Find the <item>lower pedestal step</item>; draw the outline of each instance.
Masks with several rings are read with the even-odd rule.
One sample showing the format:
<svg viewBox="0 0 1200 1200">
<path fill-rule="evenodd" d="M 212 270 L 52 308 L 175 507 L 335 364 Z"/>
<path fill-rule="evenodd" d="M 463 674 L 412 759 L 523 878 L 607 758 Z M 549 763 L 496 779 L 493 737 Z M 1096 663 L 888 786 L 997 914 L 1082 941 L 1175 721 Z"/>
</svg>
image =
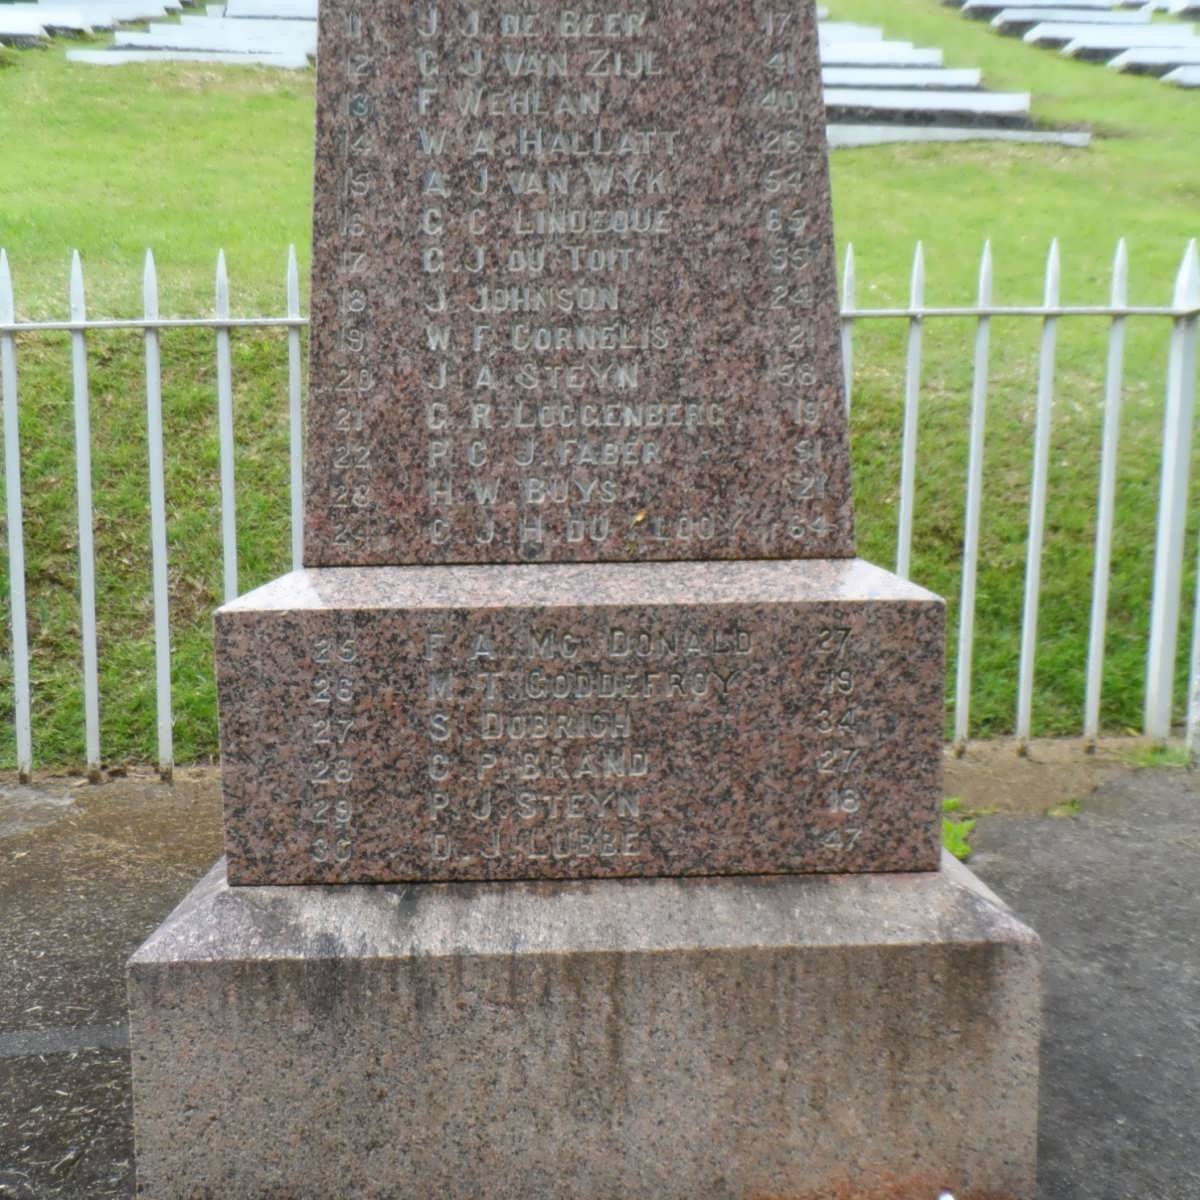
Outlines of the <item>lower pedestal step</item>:
<svg viewBox="0 0 1200 1200">
<path fill-rule="evenodd" d="M 332 568 L 295 572 L 220 609 L 216 624 L 226 836 L 231 883 L 248 884 L 934 870 L 939 849 L 944 613 L 937 597 L 859 560 L 403 568 Z"/>
<path fill-rule="evenodd" d="M 263 1197 L 413 1200 L 935 1200 L 943 1188 L 962 1200 L 1032 1200 L 1034 1194 L 1039 1028 L 1039 947 L 1035 936 L 973 886 L 962 868 L 926 874 L 319 888 L 228 888 L 220 863 L 131 960 L 129 983 L 139 1194 L 148 1200 Z"/>
</svg>

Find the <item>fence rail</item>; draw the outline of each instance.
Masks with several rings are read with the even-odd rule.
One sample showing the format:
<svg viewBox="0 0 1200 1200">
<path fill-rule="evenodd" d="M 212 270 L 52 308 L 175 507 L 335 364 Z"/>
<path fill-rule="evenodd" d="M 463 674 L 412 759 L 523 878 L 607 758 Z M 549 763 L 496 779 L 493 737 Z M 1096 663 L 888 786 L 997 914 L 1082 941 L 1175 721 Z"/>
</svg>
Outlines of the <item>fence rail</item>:
<svg viewBox="0 0 1200 1200">
<path fill-rule="evenodd" d="M 907 321 L 896 568 L 906 579 L 911 572 L 924 323 L 951 317 L 975 321 L 955 686 L 954 737 L 964 747 L 969 729 L 981 528 L 991 322 L 998 318 L 1031 318 L 1041 322 L 1036 411 L 1015 732 L 1020 743 L 1031 736 L 1052 408 L 1054 401 L 1058 324 L 1061 318 L 1098 318 L 1110 322 L 1082 734 L 1093 741 L 1098 735 L 1113 534 L 1126 327 L 1129 318 L 1157 318 L 1171 321 L 1143 723 L 1146 736 L 1165 739 L 1171 733 L 1174 671 L 1181 613 L 1184 545 L 1200 325 L 1200 262 L 1194 240 L 1186 248 L 1169 305 L 1128 305 L 1128 256 L 1122 240 L 1114 257 L 1109 305 L 1062 305 L 1060 298 L 1061 266 L 1057 241 L 1049 249 L 1041 305 L 995 305 L 991 245 L 982 250 L 975 305 L 943 307 L 926 305 L 924 252 L 917 244 L 907 307 L 859 308 L 853 247 L 848 248 L 843 269 L 841 326 L 847 412 L 853 401 L 854 330 L 859 321 Z M 218 254 L 213 317 L 162 318 L 159 314 L 155 262 L 146 252 L 141 318 L 88 319 L 83 272 L 78 253 L 71 261 L 69 320 L 17 321 L 8 257 L 0 248 L 0 397 L 3 425 L 14 716 L 18 771 L 26 778 L 34 766 L 18 405 L 17 335 L 65 331 L 71 345 L 86 760 L 90 774 L 97 775 L 101 764 L 87 342 L 89 332 L 138 330 L 144 338 L 158 762 L 164 777 L 173 769 L 170 635 L 160 333 L 175 329 L 212 329 L 215 336 L 224 597 L 238 594 L 231 331 L 285 328 L 288 346 L 287 395 L 292 562 L 299 567 L 302 557 L 301 333 L 308 321 L 301 315 L 297 258 L 290 247 L 284 280 L 285 316 L 232 317 L 224 254 Z M 1200 735 L 1200 586 L 1196 589 L 1186 728 L 1189 749 Z"/>
</svg>

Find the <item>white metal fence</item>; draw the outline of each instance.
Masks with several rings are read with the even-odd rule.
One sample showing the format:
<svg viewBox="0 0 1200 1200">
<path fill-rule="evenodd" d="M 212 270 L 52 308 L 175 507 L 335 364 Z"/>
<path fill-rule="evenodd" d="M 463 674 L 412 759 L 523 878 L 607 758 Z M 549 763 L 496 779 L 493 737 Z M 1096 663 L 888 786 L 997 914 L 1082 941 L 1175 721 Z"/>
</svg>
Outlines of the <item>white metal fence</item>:
<svg viewBox="0 0 1200 1200">
<path fill-rule="evenodd" d="M 1114 260 L 1109 305 L 1065 307 L 1060 301 L 1060 262 L 1057 241 L 1050 247 L 1041 306 L 995 306 L 991 247 L 984 246 L 975 306 L 928 307 L 922 246 L 914 254 L 909 305 L 902 308 L 858 308 L 853 247 L 847 250 L 843 279 L 842 331 L 847 409 L 853 398 L 854 328 L 858 321 L 892 320 L 908 323 L 896 570 L 907 578 L 911 567 L 924 323 L 937 318 L 967 318 L 976 321 L 969 429 L 964 542 L 955 677 L 955 740 L 965 745 L 969 726 L 983 489 L 983 456 L 988 397 L 990 323 L 997 317 L 1027 317 L 1042 323 L 1021 640 L 1017 672 L 1016 736 L 1023 742 L 1031 736 L 1039 604 L 1058 324 L 1062 317 L 1095 318 L 1109 322 L 1101 470 L 1098 496 L 1083 735 L 1098 736 L 1127 320 L 1133 316 L 1171 321 L 1150 630 L 1145 673 L 1144 733 L 1162 739 L 1171 734 L 1174 669 L 1179 630 L 1200 310 L 1200 265 L 1194 240 L 1185 250 L 1170 305 L 1137 307 L 1127 304 L 1128 261 L 1123 241 Z M 213 317 L 160 318 L 154 258 L 148 251 L 144 264 L 144 316 L 128 319 L 87 319 L 82 265 L 77 253 L 71 264 L 69 320 L 17 322 L 8 260 L 0 248 L 0 394 L 3 422 L 14 716 L 18 770 L 27 777 L 33 764 L 18 408 L 17 335 L 67 331 L 71 345 L 86 760 L 90 774 L 98 773 L 101 760 L 87 341 L 90 331 L 121 329 L 140 331 L 144 341 L 149 471 L 149 496 L 159 769 L 167 776 L 173 765 L 167 538 L 159 336 L 165 329 L 210 328 L 215 335 L 224 597 L 238 595 L 231 330 L 279 327 L 287 329 L 292 560 L 299 567 L 302 552 L 301 331 L 303 327 L 295 252 L 289 249 L 284 287 L 285 316 L 231 318 L 225 256 L 218 254 Z M 1200 593 L 1197 587 L 1186 731 L 1190 748 L 1200 727 Z"/>
</svg>

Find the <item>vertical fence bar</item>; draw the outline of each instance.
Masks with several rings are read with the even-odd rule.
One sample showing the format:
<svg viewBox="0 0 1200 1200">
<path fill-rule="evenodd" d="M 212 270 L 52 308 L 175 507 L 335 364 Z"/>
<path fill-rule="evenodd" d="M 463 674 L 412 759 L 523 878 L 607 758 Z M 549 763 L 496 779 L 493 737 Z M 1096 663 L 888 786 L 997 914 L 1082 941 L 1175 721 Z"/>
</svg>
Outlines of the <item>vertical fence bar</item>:
<svg viewBox="0 0 1200 1200">
<path fill-rule="evenodd" d="M 1187 709 L 1185 735 L 1185 745 L 1190 761 L 1194 764 L 1196 760 L 1197 743 L 1200 738 L 1200 554 L 1198 554 L 1193 613 L 1192 638 L 1187 698 Z"/>
<path fill-rule="evenodd" d="M 841 340 L 845 410 L 848 417 L 851 409 L 853 372 L 853 313 L 856 303 L 856 269 L 853 245 L 848 243 L 844 263 L 842 308 L 844 314 L 841 323 Z"/>
<path fill-rule="evenodd" d="M 897 574 L 904 579 L 910 578 L 914 507 L 915 478 L 922 349 L 922 310 L 924 306 L 925 275 L 923 243 L 917 242 L 911 276 L 910 307 L 912 314 L 909 324 L 906 370 L 897 559 Z"/>
<path fill-rule="evenodd" d="M 14 728 L 18 774 L 22 782 L 28 782 L 32 772 L 32 746 L 29 659 L 26 604 L 24 544 L 18 397 L 15 339 L 11 333 L 0 333 L 0 397 L 3 407 L 3 421 L 6 509 L 13 674 Z M 0 323 L 15 324 L 15 305 L 10 271 L 6 253 L 0 248 Z"/>
<path fill-rule="evenodd" d="M 1178 315 L 1175 319 L 1169 358 L 1160 491 L 1143 731 L 1151 738 L 1166 738 L 1170 732 L 1182 578 L 1182 566 L 1195 390 L 1197 332 L 1200 322 L 1195 316 Z M 1175 283 L 1174 306 L 1183 312 L 1200 304 L 1200 272 L 1195 241 L 1190 242 Z"/>
<path fill-rule="evenodd" d="M 961 755 L 965 749 L 968 735 L 975 609 L 982 499 L 982 477 L 986 412 L 988 389 L 988 368 L 990 333 L 990 316 L 980 315 L 976 330 L 970 428 L 958 647 L 956 667 L 955 718 L 955 743 L 957 753 Z M 992 306 L 993 265 L 990 241 L 983 248 L 978 285 L 978 307 L 983 313 Z"/>
<path fill-rule="evenodd" d="M 86 338 L 82 329 L 71 331 L 77 495 L 77 514 L 80 570 L 80 599 L 84 682 L 86 758 L 89 778 L 96 782 L 100 775 L 100 746 L 95 584 L 88 372 Z M 76 324 L 87 321 L 82 268 L 79 253 L 75 251 L 72 258 L 70 281 L 70 320 Z"/>
<path fill-rule="evenodd" d="M 1057 330 L 1058 319 L 1053 316 L 1044 317 L 1040 349 L 1034 449 L 1033 455 L 1023 621 L 1018 681 L 1017 739 L 1022 751 L 1031 737 L 1033 687 L 1035 669 L 1042 558 L 1047 500 L 1050 439 L 1053 404 Z M 1061 279 L 1059 246 L 1056 238 L 1051 244 L 1045 275 L 1044 308 L 1051 309 L 1060 305 Z"/>
<path fill-rule="evenodd" d="M 300 569 L 303 562 L 303 478 L 301 390 L 301 335 L 298 325 L 288 328 L 290 483 L 292 550 L 292 566 L 294 570 Z M 287 314 L 289 318 L 299 318 L 301 314 L 298 269 L 295 246 L 289 245 L 286 282 Z"/>
<path fill-rule="evenodd" d="M 979 563 L 979 517 L 983 507 L 983 465 L 984 427 L 988 410 L 988 360 L 991 332 L 991 317 L 980 316 L 976 329 L 976 349 L 971 390 L 971 421 L 970 448 L 967 452 L 967 500 L 962 532 L 962 595 L 959 604 L 959 651 L 955 666 L 954 695 L 954 749 L 960 756 L 967 746 L 967 729 L 971 721 L 971 657 L 974 647 L 974 604 Z M 991 307 L 991 242 L 986 240 L 979 263 L 979 284 L 978 307 L 984 312 Z"/>
<path fill-rule="evenodd" d="M 173 732 L 169 619 L 167 548 L 160 347 L 158 330 L 148 328 L 144 331 L 150 498 L 153 608 L 154 616 L 158 766 L 160 776 L 168 781 L 173 775 Z M 148 250 L 145 259 L 143 285 L 144 313 L 147 321 L 159 319 L 156 269 L 152 252 Z"/>
<path fill-rule="evenodd" d="M 1091 618 L 1087 667 L 1084 731 L 1090 749 L 1094 749 L 1098 737 L 1114 517 L 1117 460 L 1121 410 L 1126 318 L 1114 315 L 1110 331 L 1107 366 L 1104 422 L 1094 561 Z M 1115 310 L 1126 306 L 1128 293 L 1128 257 L 1125 239 L 1118 242 L 1112 270 L 1111 305 Z"/>
<path fill-rule="evenodd" d="M 235 502 L 233 405 L 230 333 L 228 327 L 217 328 L 216 341 L 222 530 L 223 562 L 223 594 L 226 603 L 238 595 L 238 573 Z M 222 249 L 218 256 L 216 274 L 216 300 L 215 315 L 219 320 L 230 316 L 228 280 L 225 257 Z"/>
</svg>

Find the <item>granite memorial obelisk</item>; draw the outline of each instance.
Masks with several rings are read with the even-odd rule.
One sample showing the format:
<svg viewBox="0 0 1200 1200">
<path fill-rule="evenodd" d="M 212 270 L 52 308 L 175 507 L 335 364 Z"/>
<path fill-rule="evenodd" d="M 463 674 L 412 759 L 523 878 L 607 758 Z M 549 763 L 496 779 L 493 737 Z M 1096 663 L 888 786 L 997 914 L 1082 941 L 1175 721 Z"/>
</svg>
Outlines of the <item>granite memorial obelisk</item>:
<svg viewBox="0 0 1200 1200">
<path fill-rule="evenodd" d="M 937 597 L 857 559 L 841 377 L 828 174 L 813 5 L 671 0 L 598 8 L 325 0 L 320 18 L 305 567 L 222 608 L 216 620 L 227 857 L 131 960 L 130 978 L 139 1182 L 145 1196 L 628 1197 L 1033 1197 L 1039 996 L 1037 939 L 963 873 L 939 870 L 943 608 Z"/>
</svg>

